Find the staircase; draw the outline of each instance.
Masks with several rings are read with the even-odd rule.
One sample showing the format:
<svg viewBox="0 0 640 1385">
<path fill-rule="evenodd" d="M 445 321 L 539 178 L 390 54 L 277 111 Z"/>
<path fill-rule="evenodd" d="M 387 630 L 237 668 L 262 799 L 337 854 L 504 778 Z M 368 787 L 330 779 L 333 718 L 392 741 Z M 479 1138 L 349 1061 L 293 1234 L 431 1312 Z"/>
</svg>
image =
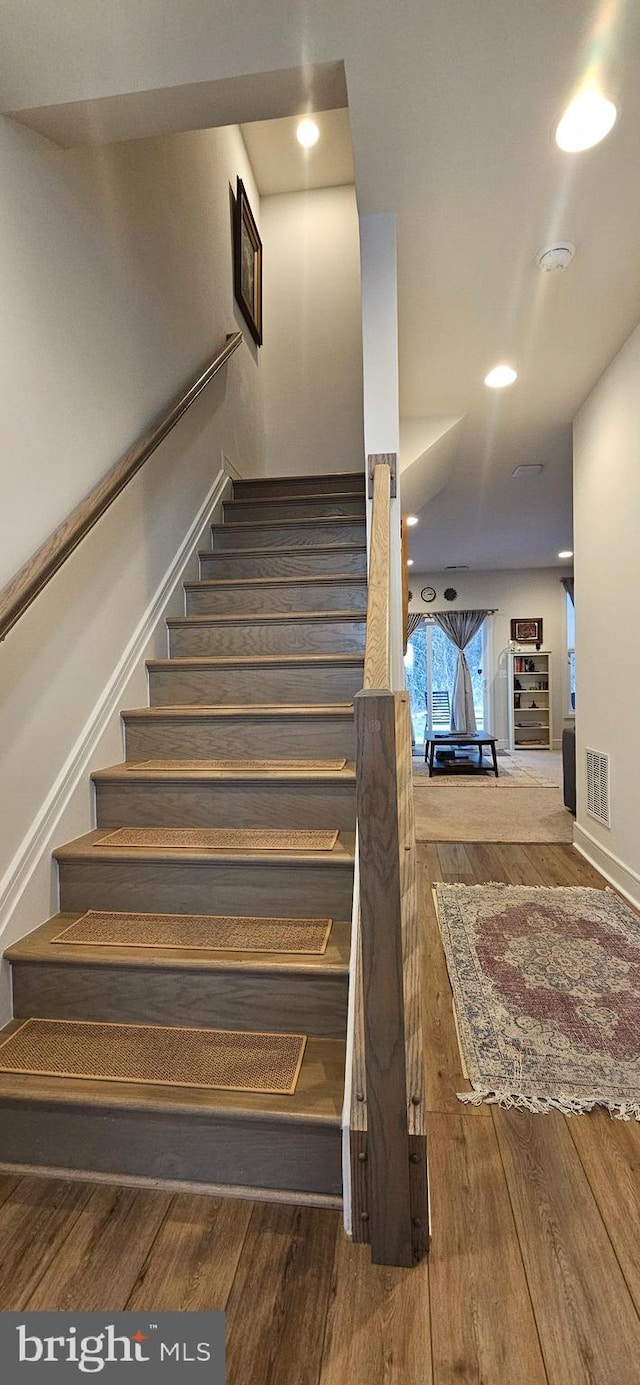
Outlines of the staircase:
<svg viewBox="0 0 640 1385">
<path fill-rule="evenodd" d="M 199 555 L 200 581 L 185 583 L 185 616 L 168 620 L 168 658 L 149 661 L 149 707 L 122 712 L 127 761 L 94 774 L 97 829 L 57 849 L 61 912 L 6 951 L 13 977 L 14 1019 L 0 1034 L 0 1045 L 28 1019 L 72 1021 L 70 1070 L 81 1071 L 90 1026 L 97 1022 L 144 1027 L 145 1073 L 157 1050 L 158 1026 L 308 1036 L 295 1091 L 284 1095 L 138 1080 L 0 1072 L 0 1167 L 148 1185 L 160 1184 L 335 1206 L 341 1201 L 341 1129 L 354 854 L 355 800 L 353 695 L 362 687 L 366 597 L 364 477 L 360 474 L 237 482 L 220 524 L 213 526 L 211 548 Z M 287 846 L 278 850 L 202 845 L 202 829 L 337 830 L 331 849 Z M 187 915 L 250 920 L 256 945 L 237 952 L 183 946 Z M 271 920 L 332 920 L 325 952 L 266 952 L 256 947 Z M 90 910 L 115 916 L 126 937 L 153 936 L 159 914 L 181 943 L 164 933 L 165 945 L 54 941 Z M 120 829 L 183 829 L 183 845 L 98 845 L 102 838 Z M 126 1062 L 126 1030 L 110 1030 L 114 1055 Z M 339 767 L 316 767 L 328 759 Z"/>
</svg>

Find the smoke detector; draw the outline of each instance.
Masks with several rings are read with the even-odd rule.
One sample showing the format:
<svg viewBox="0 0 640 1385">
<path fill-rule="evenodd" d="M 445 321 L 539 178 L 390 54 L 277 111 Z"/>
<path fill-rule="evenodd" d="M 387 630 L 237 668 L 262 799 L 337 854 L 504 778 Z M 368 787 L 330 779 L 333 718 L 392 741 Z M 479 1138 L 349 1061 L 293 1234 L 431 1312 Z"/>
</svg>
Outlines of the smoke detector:
<svg viewBox="0 0 640 1385">
<path fill-rule="evenodd" d="M 564 271 L 573 259 L 576 253 L 575 246 L 570 242 L 566 241 L 550 245 L 541 250 L 537 257 L 536 262 L 539 268 L 546 273 L 556 273 Z"/>
</svg>

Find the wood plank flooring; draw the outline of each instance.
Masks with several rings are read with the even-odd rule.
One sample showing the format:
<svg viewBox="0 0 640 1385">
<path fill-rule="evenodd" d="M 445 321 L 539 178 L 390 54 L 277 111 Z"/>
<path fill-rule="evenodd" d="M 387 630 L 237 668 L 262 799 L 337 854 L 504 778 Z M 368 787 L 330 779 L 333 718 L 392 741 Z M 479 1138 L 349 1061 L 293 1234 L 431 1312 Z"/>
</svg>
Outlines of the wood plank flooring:
<svg viewBox="0 0 640 1385">
<path fill-rule="evenodd" d="M 7 1176 L 0 1178 L 0 1309 L 227 1308 L 229 1385 L 540 1385 L 637 1385 L 640 1371 L 640 1124 L 611 1121 L 603 1112 L 572 1118 L 462 1107 L 454 1094 L 467 1086 L 460 1069 L 447 976 L 431 899 L 431 880 L 605 885 L 569 845 L 437 843 L 419 848 L 429 1043 L 427 1060 L 433 1236 L 430 1256 L 413 1272 L 371 1266 L 368 1249 L 345 1241 L 338 1212 Z"/>
</svg>

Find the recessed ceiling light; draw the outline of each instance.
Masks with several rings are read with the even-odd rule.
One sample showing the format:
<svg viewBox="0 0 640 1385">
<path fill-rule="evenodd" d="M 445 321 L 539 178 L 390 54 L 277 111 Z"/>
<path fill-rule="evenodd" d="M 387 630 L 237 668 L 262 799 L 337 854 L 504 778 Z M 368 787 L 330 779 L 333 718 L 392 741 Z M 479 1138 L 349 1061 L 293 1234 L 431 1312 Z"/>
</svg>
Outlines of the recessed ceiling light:
<svg viewBox="0 0 640 1385">
<path fill-rule="evenodd" d="M 558 553 L 558 559 L 569 559 L 573 557 L 573 550 L 563 550 Z"/>
<path fill-rule="evenodd" d="M 419 522 L 418 516 L 410 514 L 406 516 L 406 521 L 407 527 L 415 527 Z"/>
<path fill-rule="evenodd" d="M 320 131 L 318 125 L 311 118 L 305 118 L 299 122 L 296 133 L 298 141 L 304 148 L 312 148 L 317 142 L 320 135 Z"/>
<path fill-rule="evenodd" d="M 485 377 L 484 384 L 491 388 L 503 388 L 513 383 L 517 378 L 517 372 L 510 365 L 502 363 L 498 365 L 491 370 Z"/>
<path fill-rule="evenodd" d="M 407 561 L 407 566 L 409 566 L 409 567 L 414 565 L 414 560 L 411 558 L 410 557 Z"/>
<path fill-rule="evenodd" d="M 617 117 L 617 107 L 594 88 L 587 88 L 576 96 L 566 109 L 556 128 L 555 138 L 559 148 L 565 152 L 579 152 L 594 146 L 603 140 L 612 129 Z"/>
<path fill-rule="evenodd" d="M 544 465 L 540 463 L 534 464 L 519 464 L 512 472 L 512 477 L 516 478 L 539 475 L 544 471 Z"/>
</svg>

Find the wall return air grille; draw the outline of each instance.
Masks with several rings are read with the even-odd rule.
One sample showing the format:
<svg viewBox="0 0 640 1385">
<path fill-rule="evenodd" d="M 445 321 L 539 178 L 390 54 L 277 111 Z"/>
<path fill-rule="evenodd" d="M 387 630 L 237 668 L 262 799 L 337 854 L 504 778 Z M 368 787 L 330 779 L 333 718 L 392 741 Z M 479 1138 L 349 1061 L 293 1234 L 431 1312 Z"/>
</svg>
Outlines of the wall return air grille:
<svg viewBox="0 0 640 1385">
<path fill-rule="evenodd" d="M 586 752 L 587 786 L 587 810 L 590 815 L 605 826 L 610 827 L 609 763 L 609 755 L 588 748 Z"/>
</svg>

